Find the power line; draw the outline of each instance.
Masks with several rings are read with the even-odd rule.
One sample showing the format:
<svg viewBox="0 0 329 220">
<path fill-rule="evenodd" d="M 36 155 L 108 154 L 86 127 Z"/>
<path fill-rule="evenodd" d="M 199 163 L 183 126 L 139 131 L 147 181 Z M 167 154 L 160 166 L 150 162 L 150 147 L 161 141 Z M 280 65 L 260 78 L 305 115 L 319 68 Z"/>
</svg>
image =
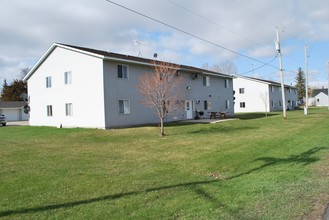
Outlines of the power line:
<svg viewBox="0 0 329 220">
<path fill-rule="evenodd" d="M 144 17 L 153 21 L 161 24 L 175 30 L 190 36 L 200 40 L 217 47 L 230 52 L 234 54 L 238 55 L 245 58 L 262 64 L 267 65 L 278 70 L 279 68 L 268 64 L 264 62 L 248 56 L 243 54 L 227 48 L 218 44 L 212 42 L 208 40 L 198 36 L 190 33 L 181 29 L 166 23 L 156 19 L 137 11 L 109 0 L 105 0 L 108 2 L 122 8 L 127 10 Z"/>
<path fill-rule="evenodd" d="M 254 71 L 260 69 L 274 61 L 277 57 L 277 54 L 275 57 L 268 62 L 263 64 L 263 65 L 260 66 L 256 68 L 253 68 L 252 70 L 241 73 L 238 75 L 245 75 L 246 74 Z"/>
<path fill-rule="evenodd" d="M 264 45 L 253 40 L 235 32 L 211 20 L 206 17 L 199 14 L 177 3 L 176 3 L 171 0 L 165 0 L 168 2 L 190 13 L 202 19 L 219 27 L 225 30 L 226 31 L 231 33 L 241 38 L 254 43 L 261 46 L 265 46 Z"/>
</svg>

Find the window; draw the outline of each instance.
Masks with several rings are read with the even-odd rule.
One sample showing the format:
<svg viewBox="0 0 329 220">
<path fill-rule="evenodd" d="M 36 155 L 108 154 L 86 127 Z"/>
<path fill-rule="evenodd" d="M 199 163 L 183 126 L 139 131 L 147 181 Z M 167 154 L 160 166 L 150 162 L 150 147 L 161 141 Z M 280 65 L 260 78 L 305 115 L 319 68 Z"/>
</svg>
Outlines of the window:
<svg viewBox="0 0 329 220">
<path fill-rule="evenodd" d="M 203 85 L 206 86 L 210 86 L 210 77 L 208 76 L 204 76 L 203 79 Z"/>
<path fill-rule="evenodd" d="M 128 79 L 128 74 L 129 76 L 128 71 L 128 66 L 126 65 L 118 65 L 118 78 L 123 79 Z"/>
<path fill-rule="evenodd" d="M 281 101 L 279 101 L 279 105 L 281 108 L 282 104 Z"/>
<path fill-rule="evenodd" d="M 119 100 L 119 113 L 122 114 L 130 114 L 130 101 L 128 100 Z"/>
<path fill-rule="evenodd" d="M 49 77 L 46 77 L 46 88 L 51 88 L 52 87 L 51 76 L 47 76 Z"/>
<path fill-rule="evenodd" d="M 171 105 L 170 104 L 170 100 L 166 100 L 164 101 L 163 102 L 163 106 L 166 113 L 170 113 L 168 112 L 172 109 L 170 109 Z"/>
<path fill-rule="evenodd" d="M 225 88 L 229 88 L 229 80 L 227 79 L 225 79 Z"/>
<path fill-rule="evenodd" d="M 52 112 L 52 105 L 47 105 L 47 116 L 51 117 L 53 115 Z"/>
<path fill-rule="evenodd" d="M 271 86 L 271 91 L 273 94 L 275 87 L 274 86 Z"/>
<path fill-rule="evenodd" d="M 204 110 L 211 110 L 211 101 L 208 100 L 204 100 Z"/>
<path fill-rule="evenodd" d="M 230 109 L 230 104 L 229 100 L 226 100 L 226 109 Z"/>
<path fill-rule="evenodd" d="M 72 76 L 71 71 L 67 71 L 69 72 L 65 72 L 64 75 L 64 80 L 65 84 L 71 84 L 72 82 Z"/>
<path fill-rule="evenodd" d="M 239 94 L 244 94 L 244 88 L 239 88 Z"/>
<path fill-rule="evenodd" d="M 245 102 L 240 102 L 240 108 L 245 108 Z"/>
<path fill-rule="evenodd" d="M 274 100 L 271 100 L 271 107 L 274 107 Z"/>
<path fill-rule="evenodd" d="M 66 116 L 72 116 L 73 114 L 72 103 L 67 103 L 65 104 Z"/>
</svg>

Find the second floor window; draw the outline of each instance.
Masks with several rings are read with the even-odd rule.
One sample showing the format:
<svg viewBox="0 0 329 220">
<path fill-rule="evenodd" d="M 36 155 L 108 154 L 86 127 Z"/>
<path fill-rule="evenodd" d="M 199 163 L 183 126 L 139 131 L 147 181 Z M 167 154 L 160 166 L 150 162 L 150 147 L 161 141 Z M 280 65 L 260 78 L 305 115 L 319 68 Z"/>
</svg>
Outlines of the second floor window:
<svg viewBox="0 0 329 220">
<path fill-rule="evenodd" d="M 72 82 L 72 75 L 71 71 L 68 71 L 64 73 L 64 80 L 65 84 L 71 84 Z"/>
<path fill-rule="evenodd" d="M 47 76 L 49 77 L 46 77 L 46 88 L 51 88 L 52 87 L 52 83 L 51 76 Z"/>
<path fill-rule="evenodd" d="M 227 79 L 225 79 L 225 88 L 229 88 L 229 80 Z"/>
<path fill-rule="evenodd" d="M 239 88 L 239 94 L 244 94 L 245 89 L 243 88 Z"/>
<path fill-rule="evenodd" d="M 203 85 L 206 86 L 210 86 L 210 77 L 208 76 L 204 76 L 203 79 Z"/>
<path fill-rule="evenodd" d="M 118 78 L 123 79 L 128 79 L 129 74 L 128 71 L 128 66 L 126 65 L 118 65 Z"/>
</svg>

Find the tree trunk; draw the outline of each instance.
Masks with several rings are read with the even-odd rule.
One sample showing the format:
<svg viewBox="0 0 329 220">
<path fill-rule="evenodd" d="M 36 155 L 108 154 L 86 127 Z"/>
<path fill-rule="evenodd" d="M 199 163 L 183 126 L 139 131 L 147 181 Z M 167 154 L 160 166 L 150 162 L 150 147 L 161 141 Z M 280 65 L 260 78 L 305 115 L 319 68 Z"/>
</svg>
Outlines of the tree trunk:
<svg viewBox="0 0 329 220">
<path fill-rule="evenodd" d="M 161 137 L 163 137 L 165 135 L 164 130 L 164 119 L 162 118 L 160 118 L 160 123 L 161 133 Z"/>
</svg>

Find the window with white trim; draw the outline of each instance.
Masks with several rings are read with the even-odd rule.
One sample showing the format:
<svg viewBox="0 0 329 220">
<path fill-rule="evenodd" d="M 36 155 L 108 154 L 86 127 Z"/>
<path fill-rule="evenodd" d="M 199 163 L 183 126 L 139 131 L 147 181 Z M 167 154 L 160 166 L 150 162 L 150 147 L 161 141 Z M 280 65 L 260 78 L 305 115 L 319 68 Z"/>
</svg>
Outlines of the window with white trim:
<svg viewBox="0 0 329 220">
<path fill-rule="evenodd" d="M 245 89 L 243 88 L 239 88 L 239 94 L 244 94 L 245 93 Z"/>
<path fill-rule="evenodd" d="M 274 107 L 274 100 L 271 100 L 271 107 Z"/>
<path fill-rule="evenodd" d="M 119 100 L 119 113 L 122 114 L 130 114 L 130 101 L 128 100 Z"/>
<path fill-rule="evenodd" d="M 73 114 L 73 107 L 72 103 L 67 103 L 66 102 L 65 107 L 66 116 L 72 116 Z"/>
<path fill-rule="evenodd" d="M 208 76 L 203 76 L 203 85 L 206 86 L 210 86 L 210 77 Z"/>
<path fill-rule="evenodd" d="M 229 79 L 225 79 L 225 88 L 229 88 L 230 87 L 229 83 Z"/>
<path fill-rule="evenodd" d="M 128 79 L 129 75 L 129 69 L 127 65 L 118 65 L 118 78 L 123 79 Z"/>
<path fill-rule="evenodd" d="M 204 100 L 204 110 L 211 110 L 211 101 L 208 100 Z"/>
<path fill-rule="evenodd" d="M 52 83 L 51 76 L 47 76 L 49 77 L 46 77 L 46 88 L 51 88 L 52 87 Z"/>
<path fill-rule="evenodd" d="M 245 108 L 245 102 L 240 102 L 240 108 Z"/>
<path fill-rule="evenodd" d="M 47 116 L 49 117 L 53 116 L 52 109 L 52 105 L 47 105 Z"/>
<path fill-rule="evenodd" d="M 71 84 L 72 82 L 72 75 L 71 71 L 66 71 L 68 72 L 64 72 L 64 83 L 67 84 Z"/>
<path fill-rule="evenodd" d="M 230 109 L 230 101 L 228 100 L 226 100 L 226 109 Z"/>
</svg>

